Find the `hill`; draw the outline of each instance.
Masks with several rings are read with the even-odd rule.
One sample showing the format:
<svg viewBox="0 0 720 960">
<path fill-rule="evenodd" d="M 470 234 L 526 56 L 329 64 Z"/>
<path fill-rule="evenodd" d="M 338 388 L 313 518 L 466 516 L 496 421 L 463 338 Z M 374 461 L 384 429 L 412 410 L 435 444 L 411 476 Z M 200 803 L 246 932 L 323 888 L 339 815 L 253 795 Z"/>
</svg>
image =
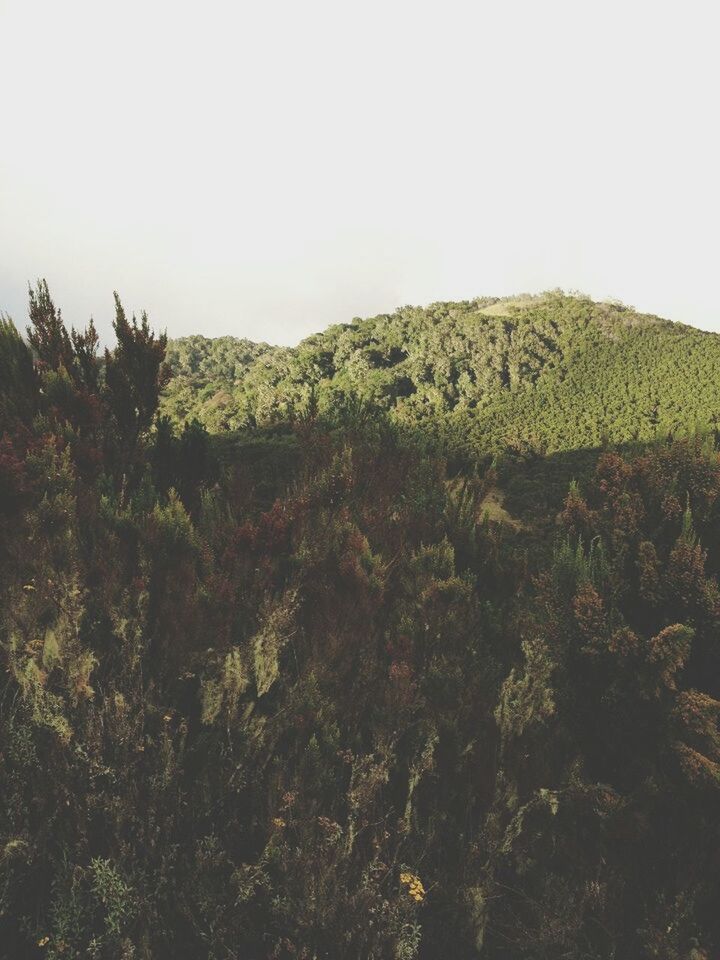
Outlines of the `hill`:
<svg viewBox="0 0 720 960">
<path fill-rule="evenodd" d="M 0 324 L 0 952 L 2 960 L 551 960 L 683 960 L 720 951 L 720 453 L 712 424 L 717 338 L 623 308 L 560 295 L 410 309 L 328 330 L 290 351 L 236 340 L 187 339 L 168 351 L 177 378 L 167 384 L 166 340 L 116 302 L 116 344 L 99 357 L 95 328 L 67 329 L 44 282 L 31 292 L 27 338 L 6 318 Z M 215 427 L 235 409 L 240 429 L 210 435 L 198 421 L 176 423 L 158 412 L 160 398 L 183 421 L 196 408 Z"/>
<path fill-rule="evenodd" d="M 394 313 L 336 326 L 303 341 L 295 348 L 276 348 L 225 337 L 216 340 L 194 337 L 169 342 L 167 355 L 174 377 L 163 398 L 162 409 L 178 424 L 195 417 L 212 432 L 276 424 L 300 416 L 312 393 L 321 413 L 352 395 L 375 409 L 388 413 L 393 422 L 435 434 L 455 446 L 497 452 L 512 446 L 532 446 L 551 452 L 681 434 L 714 424 L 720 415 L 717 386 L 720 381 L 720 337 L 632 310 L 617 303 L 595 303 L 583 297 L 551 293 L 535 297 L 434 304 L 424 309 L 404 307 Z"/>
</svg>

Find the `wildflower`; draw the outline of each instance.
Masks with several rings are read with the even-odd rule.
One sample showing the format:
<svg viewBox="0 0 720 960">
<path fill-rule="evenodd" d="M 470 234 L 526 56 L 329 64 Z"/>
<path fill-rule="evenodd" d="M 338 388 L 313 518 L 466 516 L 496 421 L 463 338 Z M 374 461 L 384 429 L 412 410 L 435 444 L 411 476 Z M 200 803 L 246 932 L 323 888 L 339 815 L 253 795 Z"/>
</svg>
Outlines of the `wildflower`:
<svg viewBox="0 0 720 960">
<path fill-rule="evenodd" d="M 402 872 L 400 875 L 400 880 L 408 889 L 409 896 L 418 903 L 423 902 L 426 896 L 426 891 L 419 877 L 409 872 Z"/>
<path fill-rule="evenodd" d="M 277 829 L 283 829 L 286 825 L 286 821 L 282 818 L 276 817 L 272 819 L 273 826 Z"/>
<path fill-rule="evenodd" d="M 38 947 L 44 947 L 48 944 L 50 939 L 49 936 L 45 936 L 40 939 L 37 942 Z"/>
</svg>

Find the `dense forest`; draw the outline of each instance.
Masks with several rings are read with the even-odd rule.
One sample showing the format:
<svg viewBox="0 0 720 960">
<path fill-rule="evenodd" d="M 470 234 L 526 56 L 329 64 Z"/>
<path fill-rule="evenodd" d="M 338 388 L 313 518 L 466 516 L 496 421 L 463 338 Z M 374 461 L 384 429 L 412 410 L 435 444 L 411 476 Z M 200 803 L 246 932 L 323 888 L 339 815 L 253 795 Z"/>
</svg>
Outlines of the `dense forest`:
<svg viewBox="0 0 720 960">
<path fill-rule="evenodd" d="M 562 295 L 432 305 L 331 328 L 290 350 L 231 338 L 167 340 L 115 303 L 115 344 L 101 352 L 94 326 L 67 329 L 44 281 L 31 290 L 26 333 L 4 318 L 0 330 L 0 957 L 16 960 L 446 960 L 701 960 L 720 951 L 720 439 L 718 435 L 720 338 L 621 307 Z"/>
<path fill-rule="evenodd" d="M 426 309 L 404 307 L 391 314 L 333 327 L 302 342 L 297 348 L 280 348 L 227 337 L 210 340 L 199 335 L 169 342 L 167 359 L 174 376 L 164 396 L 161 409 L 178 425 L 195 418 L 213 433 L 290 422 L 313 400 L 322 414 L 351 395 L 407 429 L 417 428 L 459 449 L 501 451 L 514 444 L 547 452 L 597 446 L 606 441 L 653 440 L 661 433 L 682 433 L 720 417 L 715 385 L 720 377 L 720 338 L 683 325 L 640 314 L 618 303 L 594 303 L 585 297 L 550 293 L 534 297 L 435 304 Z"/>
</svg>

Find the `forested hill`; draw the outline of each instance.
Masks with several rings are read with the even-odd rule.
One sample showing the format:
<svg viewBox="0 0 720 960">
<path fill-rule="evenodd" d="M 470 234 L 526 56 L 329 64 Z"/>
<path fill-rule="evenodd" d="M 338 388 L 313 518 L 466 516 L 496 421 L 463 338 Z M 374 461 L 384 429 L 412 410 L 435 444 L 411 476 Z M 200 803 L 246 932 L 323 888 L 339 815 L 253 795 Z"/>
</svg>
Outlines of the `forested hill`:
<svg viewBox="0 0 720 960">
<path fill-rule="evenodd" d="M 402 307 L 395 312 L 332 327 L 301 342 L 296 348 L 280 348 L 227 337 L 211 340 L 198 335 L 169 342 L 168 359 L 174 375 L 162 401 L 162 409 L 178 424 L 196 417 L 211 433 L 294 420 L 313 401 L 322 412 L 350 396 L 389 414 L 394 421 L 445 436 L 452 441 L 492 450 L 528 445 L 548 452 L 597 446 L 603 441 L 649 440 L 670 433 L 678 436 L 713 423 L 720 413 L 720 337 L 610 303 L 595 303 L 585 297 L 551 293 L 538 296 L 434 304 L 426 308 Z"/>
<path fill-rule="evenodd" d="M 44 281 L 31 291 L 27 329 L 0 318 L 0 960 L 701 960 L 720 956 L 720 433 L 713 426 L 719 338 L 620 308 L 557 295 L 521 302 L 483 301 L 411 310 L 331 329 L 288 351 L 229 339 L 182 341 L 169 351 L 177 376 L 168 386 L 165 338 L 115 304 L 115 344 L 100 357 L 95 328 L 67 329 Z M 244 427 L 214 438 L 189 416 L 196 410 L 211 428 Z M 157 413 L 161 393 L 182 426 Z M 697 421 L 711 430 L 680 438 Z"/>
</svg>

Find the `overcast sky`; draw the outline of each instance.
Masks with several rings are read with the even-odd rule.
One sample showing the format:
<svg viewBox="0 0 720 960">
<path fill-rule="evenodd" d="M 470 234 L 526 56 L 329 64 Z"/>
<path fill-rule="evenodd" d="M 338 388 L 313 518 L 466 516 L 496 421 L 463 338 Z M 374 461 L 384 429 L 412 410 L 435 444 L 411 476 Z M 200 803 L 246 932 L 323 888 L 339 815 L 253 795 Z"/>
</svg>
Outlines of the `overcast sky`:
<svg viewBox="0 0 720 960">
<path fill-rule="evenodd" d="M 175 336 L 194 332 L 237 335 L 289 344 L 332 323 L 394 309 L 398 305 L 563 287 L 626 303 L 709 329 L 720 329 L 718 99 L 720 75 L 714 3 L 559 0 L 444 2 L 381 0 L 268 0 L 184 3 L 179 0 L 0 0 L 0 308 L 25 325 L 27 281 L 46 276 L 67 320 L 81 326 L 92 313 L 103 335 L 108 334 L 114 288 L 132 310 L 148 309 L 152 323 Z"/>
</svg>

